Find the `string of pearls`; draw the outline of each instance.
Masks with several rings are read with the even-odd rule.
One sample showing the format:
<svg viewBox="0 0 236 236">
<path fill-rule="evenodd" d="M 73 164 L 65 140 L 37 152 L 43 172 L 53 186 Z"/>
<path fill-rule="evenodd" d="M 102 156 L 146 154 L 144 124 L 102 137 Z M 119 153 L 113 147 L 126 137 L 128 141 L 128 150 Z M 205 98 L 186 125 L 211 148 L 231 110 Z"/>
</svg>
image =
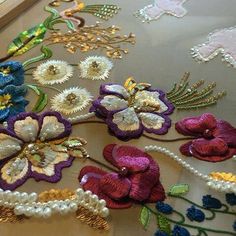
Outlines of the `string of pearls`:
<svg viewBox="0 0 236 236">
<path fill-rule="evenodd" d="M 29 194 L 22 192 L 22 193 L 15 191 L 13 192 L 9 190 L 3 191 L 5 190 L 0 189 L 0 206 L 2 206 L 14 209 L 14 213 L 17 215 L 24 215 L 28 217 L 38 217 L 49 218 L 52 214 L 57 213 L 64 215 L 71 212 L 75 212 L 78 208 L 78 206 L 82 206 L 95 215 L 99 215 L 102 217 L 107 217 L 109 214 L 109 210 L 106 206 L 106 201 L 102 199 L 100 200 L 97 195 L 94 194 L 90 191 L 85 191 L 79 187 L 75 192 L 76 193 L 76 197 L 72 199 L 60 200 L 56 200 L 45 202 L 37 202 L 38 194 L 34 192 Z"/>
<path fill-rule="evenodd" d="M 160 147 L 153 145 L 149 145 L 151 146 L 145 146 L 145 152 L 150 152 L 152 151 L 162 153 L 168 156 L 174 160 L 179 164 L 192 173 L 206 182 L 209 187 L 215 190 L 222 192 L 226 192 L 230 193 L 232 192 L 236 194 L 236 183 L 225 181 L 216 180 L 209 176 L 201 173 L 200 172 L 185 161 L 183 160 L 175 154 L 168 150 L 168 149 Z"/>
<path fill-rule="evenodd" d="M 74 117 L 69 117 L 68 119 L 72 124 L 77 123 L 77 122 L 86 120 L 91 118 L 95 116 L 95 112 L 91 112 L 83 115 L 79 115 Z"/>
</svg>

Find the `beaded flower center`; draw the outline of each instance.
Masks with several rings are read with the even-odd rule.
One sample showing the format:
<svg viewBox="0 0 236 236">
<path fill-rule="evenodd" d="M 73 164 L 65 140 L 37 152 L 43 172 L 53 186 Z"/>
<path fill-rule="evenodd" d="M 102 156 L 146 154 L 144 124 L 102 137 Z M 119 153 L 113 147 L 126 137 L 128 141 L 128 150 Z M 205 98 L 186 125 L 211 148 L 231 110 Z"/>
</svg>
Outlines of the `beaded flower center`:
<svg viewBox="0 0 236 236">
<path fill-rule="evenodd" d="M 59 68 L 58 67 L 54 65 L 50 65 L 47 70 L 48 74 L 51 75 L 55 75 L 59 73 Z"/>
<path fill-rule="evenodd" d="M 91 64 L 91 65 L 88 70 L 90 76 L 96 76 L 101 72 L 101 68 L 99 63 L 95 61 L 94 60 Z"/>
<path fill-rule="evenodd" d="M 0 110 L 7 108 L 11 106 L 12 106 L 11 99 L 11 95 L 9 94 L 3 94 L 5 95 L 0 95 Z"/>
<path fill-rule="evenodd" d="M 76 104 L 78 98 L 76 94 L 75 93 L 71 93 L 67 95 L 66 98 L 66 102 L 70 104 L 70 105 L 75 104 Z"/>
</svg>

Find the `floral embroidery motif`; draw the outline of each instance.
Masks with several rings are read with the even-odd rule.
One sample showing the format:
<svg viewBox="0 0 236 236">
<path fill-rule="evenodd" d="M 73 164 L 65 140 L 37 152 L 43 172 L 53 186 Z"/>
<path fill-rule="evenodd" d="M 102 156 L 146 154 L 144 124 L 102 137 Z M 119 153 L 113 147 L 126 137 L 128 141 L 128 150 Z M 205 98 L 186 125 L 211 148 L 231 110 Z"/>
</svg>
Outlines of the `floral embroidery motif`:
<svg viewBox="0 0 236 236">
<path fill-rule="evenodd" d="M 70 122 L 62 118 L 60 114 L 55 112 L 46 112 L 39 116 L 34 113 L 22 113 L 14 117 L 9 120 L 7 129 L 0 129 L 0 147 L 1 151 L 0 156 L 0 187 L 3 189 L 8 189 L 12 190 L 23 184 L 28 178 L 33 178 L 37 181 L 44 180 L 50 182 L 58 182 L 61 178 L 61 171 L 62 169 L 71 165 L 74 157 L 83 157 L 86 153 L 82 146 L 87 143 L 84 139 L 69 137 L 71 130 L 71 126 Z"/>
<path fill-rule="evenodd" d="M 233 66 L 234 67 L 236 67 L 236 49 L 234 41 L 234 39 L 236 35 L 236 27 L 232 27 L 230 28 L 226 28 L 219 30 L 214 31 L 214 32 L 209 34 L 208 36 L 208 40 L 204 43 L 199 45 L 192 48 L 192 57 L 199 61 L 206 62 L 214 58 L 219 54 L 221 53 L 223 58 L 222 59 L 222 60 L 227 62 Z"/>
<path fill-rule="evenodd" d="M 199 222 L 203 222 L 205 220 L 205 216 L 204 212 L 199 209 L 197 209 L 194 205 L 192 206 L 191 207 L 187 209 L 187 213 L 186 216 L 187 216 L 189 220 Z"/>
<path fill-rule="evenodd" d="M 182 6 L 186 1 L 187 0 L 154 0 L 154 3 L 146 6 L 142 9 L 136 12 L 135 15 L 143 20 L 143 22 L 148 22 L 159 19 L 161 16 L 165 14 L 172 15 L 179 18 L 184 16 L 187 14 L 187 10 Z"/>
<path fill-rule="evenodd" d="M 97 80 L 104 80 L 109 77 L 109 73 L 113 66 L 112 62 L 105 57 L 91 56 L 87 58 L 79 64 L 79 67 L 81 71 L 81 77 L 86 79 Z"/>
<path fill-rule="evenodd" d="M 126 208 L 131 207 L 134 202 L 153 202 L 165 200 L 165 193 L 162 185 L 159 180 L 160 174 L 159 168 L 156 162 L 146 153 L 134 147 L 128 146 L 121 146 L 112 144 L 105 147 L 103 153 L 105 159 L 117 168 L 117 172 L 109 172 L 104 171 L 99 168 L 91 166 L 87 166 L 82 169 L 79 176 L 80 183 L 85 190 L 89 190 L 96 194 L 107 202 L 107 208 Z"/>
<path fill-rule="evenodd" d="M 107 124 L 111 132 L 117 137 L 122 140 L 127 140 L 140 137 L 144 131 L 156 134 L 165 134 L 171 125 L 171 121 L 167 115 L 172 114 L 174 107 L 165 97 L 165 93 L 158 89 L 151 89 L 151 85 L 143 83 L 138 84 L 131 78 L 126 81 L 124 86 L 117 84 L 103 84 L 100 88 L 100 95 L 93 103 L 93 105 L 90 111 L 95 111 L 98 116 L 103 118 Z"/>
<path fill-rule="evenodd" d="M 23 67 L 21 63 L 16 61 L 6 61 L 8 62 L 0 63 L 0 89 L 4 88 L 7 85 L 22 85 L 24 81 L 24 71 Z"/>
<path fill-rule="evenodd" d="M 215 162 L 219 162 L 233 157 L 234 154 L 236 154 L 236 129 L 227 122 L 223 120 L 217 120 L 212 114 L 206 113 L 200 116 L 194 117 L 186 118 L 176 123 L 176 130 L 180 133 L 184 135 L 196 137 L 195 139 L 182 145 L 180 148 L 180 150 L 183 155 L 196 157 L 196 158 L 204 161 Z"/>
<path fill-rule="evenodd" d="M 34 79 L 38 81 L 40 84 L 47 85 L 59 84 L 63 83 L 73 76 L 73 67 L 68 64 L 67 62 L 58 60 L 48 60 L 37 67 L 37 68 L 33 73 Z"/>
<path fill-rule="evenodd" d="M 0 122 L 2 122 L 6 120 L 10 117 L 17 115 L 17 114 L 25 111 L 25 108 L 28 104 L 29 102 L 23 97 L 25 96 L 27 92 L 27 89 L 24 85 L 20 86 L 8 85 L 2 89 L 0 89 Z"/>
<path fill-rule="evenodd" d="M 72 88 L 66 89 L 61 92 L 51 99 L 52 109 L 56 111 L 61 112 L 68 115 L 82 110 L 86 108 L 92 100 L 92 96 L 91 95 L 87 90 L 83 88 L 74 87 Z"/>
</svg>

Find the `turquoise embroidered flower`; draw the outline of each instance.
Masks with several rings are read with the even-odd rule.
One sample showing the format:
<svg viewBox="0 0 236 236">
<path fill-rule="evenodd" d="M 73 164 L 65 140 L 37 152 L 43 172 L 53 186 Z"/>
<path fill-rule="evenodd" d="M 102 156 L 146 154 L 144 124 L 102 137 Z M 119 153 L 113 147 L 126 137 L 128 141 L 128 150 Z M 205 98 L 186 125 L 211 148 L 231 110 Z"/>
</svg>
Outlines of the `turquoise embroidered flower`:
<svg viewBox="0 0 236 236">
<path fill-rule="evenodd" d="M 10 85 L 10 84 L 18 86 L 18 85 L 22 85 L 24 81 L 24 69 L 21 63 L 16 61 L 7 61 L 9 62 L 0 63 L 0 89 L 4 88 L 6 85 Z"/>
<path fill-rule="evenodd" d="M 19 86 L 9 85 L 2 89 L 0 89 L 0 122 L 2 122 L 6 120 L 10 117 L 17 115 L 17 114 L 25 111 L 25 108 L 27 104 L 28 106 L 28 102 L 24 97 L 27 92 L 27 88 L 24 86 Z"/>
<path fill-rule="evenodd" d="M 187 209 L 187 213 L 186 216 L 187 216 L 189 220 L 199 222 L 203 222 L 205 220 L 205 216 L 204 212 L 199 209 L 198 210 L 195 206 L 191 206 L 191 207 Z"/>
</svg>

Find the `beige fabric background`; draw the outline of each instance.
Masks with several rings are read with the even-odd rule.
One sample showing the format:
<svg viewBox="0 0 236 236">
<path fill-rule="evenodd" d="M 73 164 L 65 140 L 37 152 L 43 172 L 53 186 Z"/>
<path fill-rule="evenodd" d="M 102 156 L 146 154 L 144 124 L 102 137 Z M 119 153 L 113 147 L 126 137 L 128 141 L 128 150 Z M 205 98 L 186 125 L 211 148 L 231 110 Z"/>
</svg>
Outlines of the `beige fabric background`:
<svg viewBox="0 0 236 236">
<path fill-rule="evenodd" d="M 133 16 L 133 12 L 149 4 L 152 0 L 134 0 L 104 1 L 100 0 L 94 1 L 90 0 L 85 3 L 117 3 L 122 9 L 118 15 L 104 25 L 116 24 L 122 27 L 122 33 L 127 34 L 132 31 L 137 37 L 137 42 L 135 46 L 128 46 L 131 52 L 121 60 L 113 60 L 114 66 L 109 81 L 122 83 L 130 75 L 134 76 L 136 80 L 150 82 L 154 87 L 158 87 L 168 91 L 174 82 L 179 80 L 185 71 L 191 71 L 192 83 L 202 78 L 209 82 L 216 81 L 218 90 L 226 88 L 228 95 L 216 105 L 204 110 L 175 112 L 171 117 L 174 123 L 185 116 L 196 115 L 206 112 L 211 112 L 219 117 L 223 118 L 236 125 L 235 97 L 236 79 L 236 70 L 223 63 L 220 56 L 206 64 L 199 64 L 192 59 L 189 51 L 191 47 L 206 40 L 207 34 L 216 29 L 234 26 L 236 2 L 232 0 L 223 1 L 219 0 L 189 0 L 184 5 L 189 12 L 184 18 L 178 19 L 174 17 L 165 15 L 160 19 L 149 24 L 144 24 Z M 48 235 L 87 236 L 94 235 L 125 236 L 134 235 L 138 236 L 151 235 L 156 231 L 156 223 L 153 217 L 149 229 L 145 232 L 138 221 L 139 217 L 140 207 L 136 206 L 127 210 L 112 210 L 110 220 L 112 229 L 107 233 L 95 231 L 76 220 L 73 216 L 53 217 L 47 220 L 32 219 L 22 224 L 0 224 L 0 236 L 27 236 L 31 235 L 38 236 Z M 204 183 L 163 155 L 152 154 L 161 167 L 161 180 L 167 190 L 170 185 L 177 183 L 188 183 L 192 187 L 188 197 L 193 200 L 200 203 L 202 195 L 209 193 L 224 200 L 224 195 L 210 190 Z M 49 0 L 41 0 L 31 8 L 0 31 L 0 55 L 5 56 L 7 46 L 18 33 L 42 21 L 48 15 L 43 10 L 43 6 L 47 4 Z M 88 140 L 87 150 L 93 157 L 102 161 L 102 150 L 105 145 L 111 143 L 123 143 L 108 135 L 106 126 L 93 124 L 74 127 L 73 134 L 78 135 Z M 70 188 L 74 189 L 78 187 L 77 176 L 82 166 L 89 163 L 85 163 L 75 160 L 72 167 L 63 170 L 63 178 L 58 184 L 52 184 L 44 182 L 37 183 L 33 180 L 29 180 L 18 190 L 30 192 L 34 191 L 38 192 L 52 188 Z M 204 173 L 208 173 L 213 170 L 222 171 L 235 171 L 235 162 L 229 160 L 223 163 L 214 164 L 200 161 L 192 158 L 185 158 L 195 167 Z M 98 50 L 84 54 L 78 52 L 73 55 L 69 54 L 60 46 L 54 46 L 54 59 L 64 60 L 75 64 L 89 55 L 105 55 Z M 57 87 L 61 89 L 76 85 L 87 88 L 96 96 L 100 82 L 87 81 L 79 78 L 78 70 L 75 69 L 74 77 L 69 82 Z M 159 143 L 143 138 L 128 142 L 142 148 L 146 145 L 155 144 L 165 147 L 179 154 L 178 148 L 181 143 Z M 232 230 L 232 221 L 222 214 L 213 222 L 207 223 L 210 227 Z M 22 61 L 39 54 L 39 47 L 16 59 Z M 184 212 L 187 207 L 182 202 L 178 201 L 172 203 Z M 179 136 L 172 128 L 169 133 L 162 138 L 173 138 Z M 91 16 L 85 15 L 88 24 L 94 23 L 97 19 Z M 35 95 L 30 92 L 28 96 L 31 101 L 35 100 Z M 25 82 L 33 83 L 32 78 L 28 75 Z M 49 97 L 53 96 L 56 92 L 48 90 Z M 27 108 L 30 110 L 34 102 Z"/>
</svg>

